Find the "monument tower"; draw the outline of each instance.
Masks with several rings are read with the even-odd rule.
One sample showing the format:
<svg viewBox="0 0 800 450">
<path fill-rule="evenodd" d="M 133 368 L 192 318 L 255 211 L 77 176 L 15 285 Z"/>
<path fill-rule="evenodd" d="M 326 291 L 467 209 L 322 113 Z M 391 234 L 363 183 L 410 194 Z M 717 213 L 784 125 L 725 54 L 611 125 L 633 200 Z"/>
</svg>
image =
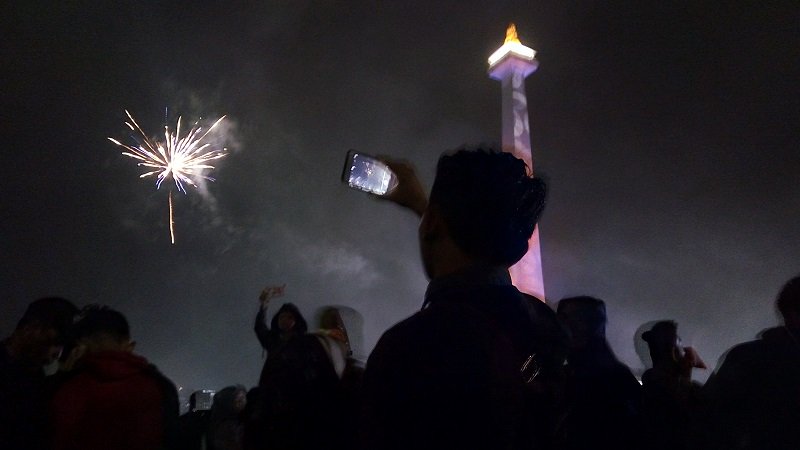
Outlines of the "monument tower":
<svg viewBox="0 0 800 450">
<path fill-rule="evenodd" d="M 507 30 L 504 44 L 489 57 L 489 76 L 493 79 L 500 81 L 502 92 L 502 146 L 504 151 L 512 153 L 526 163 L 533 175 L 534 169 L 532 159 L 529 124 L 525 88 L 525 78 L 538 69 L 538 62 L 535 58 L 535 51 L 523 45 L 518 38 L 515 25 L 511 23 Z M 511 267 L 510 271 L 513 283 L 519 290 L 545 301 L 538 225 L 530 238 L 528 251 L 518 263 Z"/>
</svg>

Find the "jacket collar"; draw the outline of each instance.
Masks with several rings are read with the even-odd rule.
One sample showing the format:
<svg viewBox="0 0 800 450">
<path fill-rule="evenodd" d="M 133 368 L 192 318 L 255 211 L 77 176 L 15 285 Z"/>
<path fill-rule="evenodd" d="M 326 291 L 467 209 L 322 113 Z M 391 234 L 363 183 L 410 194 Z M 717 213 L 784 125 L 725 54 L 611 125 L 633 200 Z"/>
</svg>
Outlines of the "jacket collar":
<svg viewBox="0 0 800 450">
<path fill-rule="evenodd" d="M 493 285 L 496 286 L 512 286 L 511 278 L 507 268 L 500 266 L 493 266 L 480 264 L 476 264 L 451 274 L 431 280 L 427 288 L 423 305 L 423 310 L 436 297 L 444 293 L 481 286 Z"/>
</svg>

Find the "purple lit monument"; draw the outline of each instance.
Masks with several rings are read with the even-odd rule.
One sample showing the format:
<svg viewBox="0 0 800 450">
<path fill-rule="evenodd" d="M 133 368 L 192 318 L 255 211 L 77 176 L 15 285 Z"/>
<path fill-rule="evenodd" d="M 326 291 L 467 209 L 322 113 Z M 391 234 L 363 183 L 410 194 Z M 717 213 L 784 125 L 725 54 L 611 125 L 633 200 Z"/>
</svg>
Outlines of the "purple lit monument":
<svg viewBox="0 0 800 450">
<path fill-rule="evenodd" d="M 538 69 L 538 62 L 535 58 L 535 51 L 523 45 L 518 38 L 514 24 L 507 28 L 505 43 L 489 57 L 489 77 L 501 82 L 502 90 L 502 146 L 504 151 L 511 153 L 525 162 L 533 174 L 534 168 L 532 160 L 529 124 L 525 88 L 525 78 Z M 528 251 L 518 263 L 511 267 L 510 271 L 514 285 L 521 291 L 545 301 L 538 225 L 530 238 Z"/>
</svg>

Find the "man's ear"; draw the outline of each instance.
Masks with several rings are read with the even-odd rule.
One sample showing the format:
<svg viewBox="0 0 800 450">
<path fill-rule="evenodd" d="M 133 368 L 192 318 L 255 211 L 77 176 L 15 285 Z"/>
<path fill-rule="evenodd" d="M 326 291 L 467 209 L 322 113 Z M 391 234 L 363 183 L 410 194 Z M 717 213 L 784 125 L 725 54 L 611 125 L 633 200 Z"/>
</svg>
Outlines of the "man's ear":
<svg viewBox="0 0 800 450">
<path fill-rule="evenodd" d="M 445 228 L 445 224 L 442 216 L 439 210 L 434 205 L 429 205 L 422 217 L 422 218 L 419 228 L 419 235 L 421 239 L 429 241 L 441 236 Z"/>
<path fill-rule="evenodd" d="M 124 350 L 128 352 L 133 352 L 134 348 L 135 348 L 136 342 L 132 340 L 129 340 L 126 344 Z"/>
</svg>

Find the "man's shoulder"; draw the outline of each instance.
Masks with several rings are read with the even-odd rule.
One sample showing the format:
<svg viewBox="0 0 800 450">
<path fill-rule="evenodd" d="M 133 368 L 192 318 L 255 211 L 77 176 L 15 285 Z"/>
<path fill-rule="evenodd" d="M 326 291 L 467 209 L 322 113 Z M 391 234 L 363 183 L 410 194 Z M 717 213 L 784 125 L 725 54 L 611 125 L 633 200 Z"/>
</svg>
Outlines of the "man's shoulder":
<svg viewBox="0 0 800 450">
<path fill-rule="evenodd" d="M 736 344 L 723 353 L 721 364 L 740 364 L 759 359 L 764 356 L 764 352 L 767 346 L 763 340 L 758 339 L 747 341 Z"/>
<path fill-rule="evenodd" d="M 373 354 L 389 349 L 399 348 L 407 348 L 410 343 L 422 338 L 422 335 L 429 333 L 434 329 L 439 319 L 439 314 L 429 308 L 417 312 L 395 324 L 383 333 L 375 347 Z"/>
</svg>

